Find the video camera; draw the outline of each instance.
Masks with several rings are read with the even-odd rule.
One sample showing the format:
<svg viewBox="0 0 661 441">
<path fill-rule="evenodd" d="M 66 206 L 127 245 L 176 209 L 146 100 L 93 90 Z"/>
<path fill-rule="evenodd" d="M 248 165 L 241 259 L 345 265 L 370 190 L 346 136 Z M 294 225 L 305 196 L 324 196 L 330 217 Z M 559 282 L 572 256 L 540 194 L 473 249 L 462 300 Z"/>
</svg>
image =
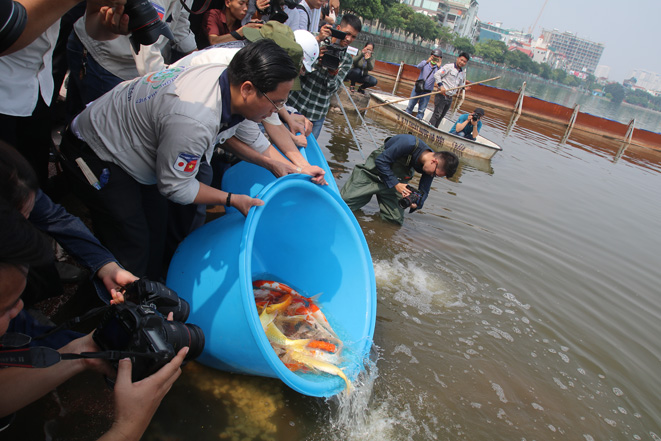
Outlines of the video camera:
<svg viewBox="0 0 661 441">
<path fill-rule="evenodd" d="M 327 38 L 326 43 L 326 50 L 322 57 L 321 64 L 324 67 L 330 70 L 334 70 L 338 69 L 348 48 L 342 46 L 338 43 L 330 43 Z M 341 41 L 345 39 L 347 33 L 331 28 L 331 36 Z"/>
<path fill-rule="evenodd" d="M 140 51 L 140 45 L 150 45 L 156 42 L 161 34 L 169 39 L 174 41 L 174 36 L 166 23 L 161 20 L 155 8 L 149 0 L 127 0 L 123 12 L 129 16 L 128 28 L 131 33 L 130 40 L 132 46 L 136 54 Z"/>
<path fill-rule="evenodd" d="M 399 206 L 404 209 L 409 208 L 413 204 L 417 204 L 421 201 L 424 196 L 424 192 L 421 191 L 407 184 L 407 189 L 412 192 L 410 195 L 402 198 L 398 201 Z"/>
<path fill-rule="evenodd" d="M 287 13 L 283 9 L 283 5 L 288 7 L 290 9 L 295 9 L 300 3 L 296 0 L 284 0 L 281 4 L 281 0 L 271 0 L 271 1 L 268 7 L 264 9 L 264 15 L 270 15 L 269 20 L 277 21 L 281 23 L 285 23 L 289 17 Z"/>
<path fill-rule="evenodd" d="M 93 340 L 104 352 L 73 354 L 61 354 L 50 348 L 36 347 L 0 352 L 0 365 L 28 367 L 48 367 L 64 359 L 99 358 L 110 360 L 116 368 L 119 360 L 130 356 L 132 363 L 132 380 L 138 381 L 152 374 L 173 359 L 181 348 L 188 346 L 189 350 L 185 360 L 195 359 L 203 352 L 206 337 L 197 325 L 183 323 L 188 317 L 190 308 L 187 302 L 179 298 L 176 293 L 160 283 L 144 279 L 139 279 L 126 287 L 125 298 L 135 300 L 96 309 L 84 316 L 76 318 L 35 339 L 37 340 L 66 327 L 71 322 L 76 323 L 104 312 L 102 317 L 93 335 Z M 6 347 L 24 346 L 30 342 L 30 337 L 19 334 L 5 334 L 1 343 Z M 166 316 L 173 312 L 173 321 L 167 321 Z"/>
</svg>

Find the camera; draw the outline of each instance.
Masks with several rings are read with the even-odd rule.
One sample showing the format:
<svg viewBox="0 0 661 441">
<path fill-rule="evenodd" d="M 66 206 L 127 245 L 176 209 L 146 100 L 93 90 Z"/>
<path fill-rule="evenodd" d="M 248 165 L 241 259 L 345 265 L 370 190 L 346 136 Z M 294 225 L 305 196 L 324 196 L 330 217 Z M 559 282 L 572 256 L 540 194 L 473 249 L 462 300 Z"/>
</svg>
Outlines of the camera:
<svg viewBox="0 0 661 441">
<path fill-rule="evenodd" d="M 474 121 L 478 121 L 480 118 L 480 114 L 476 113 L 473 113 L 472 116 L 472 120 Z"/>
<path fill-rule="evenodd" d="M 161 34 L 173 41 L 174 37 L 170 29 L 160 18 L 154 6 L 147 0 L 127 0 L 123 10 L 129 17 L 129 21 L 128 28 L 131 33 L 130 40 L 132 46 L 135 52 L 138 53 L 141 45 L 150 45 L 156 42 Z"/>
<path fill-rule="evenodd" d="M 93 335 L 93 340 L 103 351 L 127 351 L 132 353 L 130 357 L 132 362 L 132 380 L 136 382 L 154 373 L 171 360 L 182 347 L 189 346 L 189 351 L 185 360 L 192 360 L 200 355 L 205 345 L 205 339 L 202 330 L 196 325 L 166 320 L 160 312 L 151 305 L 144 304 L 136 305 L 130 301 L 108 307 Z M 117 367 L 117 358 L 113 366 Z"/>
<path fill-rule="evenodd" d="M 169 312 L 173 312 L 173 320 L 183 322 L 187 320 L 190 312 L 190 305 L 184 300 L 179 298 L 175 292 L 161 283 L 152 281 L 145 278 L 141 278 L 126 286 L 124 294 L 126 300 L 130 301 L 137 304 L 145 304 L 151 306 L 167 318 Z"/>
<path fill-rule="evenodd" d="M 412 193 L 408 196 L 404 197 L 400 199 L 398 203 L 400 207 L 404 209 L 409 208 L 413 204 L 418 204 L 422 199 L 424 195 L 423 191 L 418 190 L 411 186 L 407 184 L 407 189 Z"/>
<path fill-rule="evenodd" d="M 270 15 L 269 20 L 277 21 L 281 23 L 285 23 L 289 17 L 287 13 L 282 8 L 283 4 L 290 9 L 295 9 L 299 3 L 295 0 L 284 0 L 281 4 L 281 0 L 271 0 L 271 1 L 268 7 L 264 9 L 263 14 L 266 15 Z"/>
<path fill-rule="evenodd" d="M 332 70 L 338 69 L 342 61 L 347 50 L 347 48 L 342 46 L 338 43 L 334 43 L 332 44 L 327 44 L 325 53 L 323 55 L 321 62 L 322 67 Z M 341 41 L 344 40 L 347 34 L 336 29 L 331 29 L 331 36 Z"/>
</svg>

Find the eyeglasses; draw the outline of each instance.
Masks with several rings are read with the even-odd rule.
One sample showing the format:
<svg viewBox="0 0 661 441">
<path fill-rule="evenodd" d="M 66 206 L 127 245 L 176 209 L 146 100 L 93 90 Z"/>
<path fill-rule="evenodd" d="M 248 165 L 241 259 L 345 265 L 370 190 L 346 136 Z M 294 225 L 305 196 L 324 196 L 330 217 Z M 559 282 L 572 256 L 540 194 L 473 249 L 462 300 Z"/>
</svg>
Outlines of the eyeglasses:
<svg viewBox="0 0 661 441">
<path fill-rule="evenodd" d="M 258 89 L 257 89 L 263 96 L 267 98 L 268 101 L 272 104 L 276 111 L 277 112 L 278 112 L 285 107 L 286 101 L 287 100 L 283 101 L 283 103 L 279 105 L 278 105 L 265 93 Z"/>
</svg>

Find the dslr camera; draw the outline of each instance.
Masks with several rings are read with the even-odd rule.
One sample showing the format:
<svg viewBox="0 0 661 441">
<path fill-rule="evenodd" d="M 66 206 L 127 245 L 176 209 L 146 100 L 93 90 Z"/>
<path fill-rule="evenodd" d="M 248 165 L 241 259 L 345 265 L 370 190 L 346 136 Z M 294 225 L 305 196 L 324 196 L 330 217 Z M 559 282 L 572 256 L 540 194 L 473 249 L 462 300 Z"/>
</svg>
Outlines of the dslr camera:
<svg viewBox="0 0 661 441">
<path fill-rule="evenodd" d="M 321 63 L 322 66 L 330 70 L 337 70 L 342 61 L 347 50 L 347 48 L 342 46 L 338 43 L 331 43 L 326 39 L 326 50 L 322 58 Z M 331 36 L 341 41 L 344 40 L 347 34 L 336 29 L 331 29 Z"/>
<path fill-rule="evenodd" d="M 130 41 L 135 53 L 139 53 L 140 45 L 150 45 L 156 42 L 161 34 L 173 41 L 174 37 L 170 29 L 160 18 L 154 6 L 147 0 L 127 0 L 123 10 L 129 17 L 129 21 L 128 28 L 131 33 Z"/>
<path fill-rule="evenodd" d="M 480 118 L 480 114 L 476 113 L 473 113 L 472 116 L 472 121 L 478 121 Z"/>
<path fill-rule="evenodd" d="M 288 7 L 290 9 L 295 9 L 299 3 L 297 0 L 271 0 L 269 6 L 263 10 L 263 14 L 269 16 L 269 20 L 277 21 L 281 23 L 285 23 L 289 17 L 287 13 L 283 9 L 283 5 Z"/>
<path fill-rule="evenodd" d="M 400 199 L 398 203 L 400 207 L 404 209 L 409 208 L 413 204 L 418 204 L 422 199 L 425 194 L 421 191 L 407 184 L 407 189 L 412 193 L 408 196 L 404 197 Z"/>
<path fill-rule="evenodd" d="M 115 351 L 130 352 L 132 363 L 132 381 L 138 381 L 154 373 L 171 360 L 182 347 L 189 346 L 189 351 L 185 360 L 192 360 L 200 355 L 205 345 L 205 338 L 201 329 L 196 325 L 183 323 L 188 317 L 190 309 L 188 303 L 178 297 L 173 291 L 161 284 L 144 279 L 141 279 L 128 286 L 126 296 L 137 299 L 137 304 L 127 300 L 123 303 L 110 306 L 105 312 L 93 335 L 93 340 L 103 351 Z M 165 317 L 171 311 L 176 318 L 169 322 Z M 112 357 L 116 369 L 118 359 Z"/>
</svg>

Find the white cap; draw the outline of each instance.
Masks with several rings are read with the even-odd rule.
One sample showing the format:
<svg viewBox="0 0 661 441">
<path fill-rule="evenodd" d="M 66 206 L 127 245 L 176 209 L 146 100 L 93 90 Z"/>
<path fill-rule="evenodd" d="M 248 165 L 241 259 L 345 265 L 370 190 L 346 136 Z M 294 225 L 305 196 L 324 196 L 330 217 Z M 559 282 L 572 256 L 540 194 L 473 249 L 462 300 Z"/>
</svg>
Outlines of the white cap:
<svg viewBox="0 0 661 441">
<path fill-rule="evenodd" d="M 319 46 L 317 41 L 313 34 L 305 30 L 295 30 L 294 34 L 296 42 L 300 45 L 303 50 L 303 64 L 307 72 L 312 72 L 313 66 L 319 55 Z"/>
</svg>

